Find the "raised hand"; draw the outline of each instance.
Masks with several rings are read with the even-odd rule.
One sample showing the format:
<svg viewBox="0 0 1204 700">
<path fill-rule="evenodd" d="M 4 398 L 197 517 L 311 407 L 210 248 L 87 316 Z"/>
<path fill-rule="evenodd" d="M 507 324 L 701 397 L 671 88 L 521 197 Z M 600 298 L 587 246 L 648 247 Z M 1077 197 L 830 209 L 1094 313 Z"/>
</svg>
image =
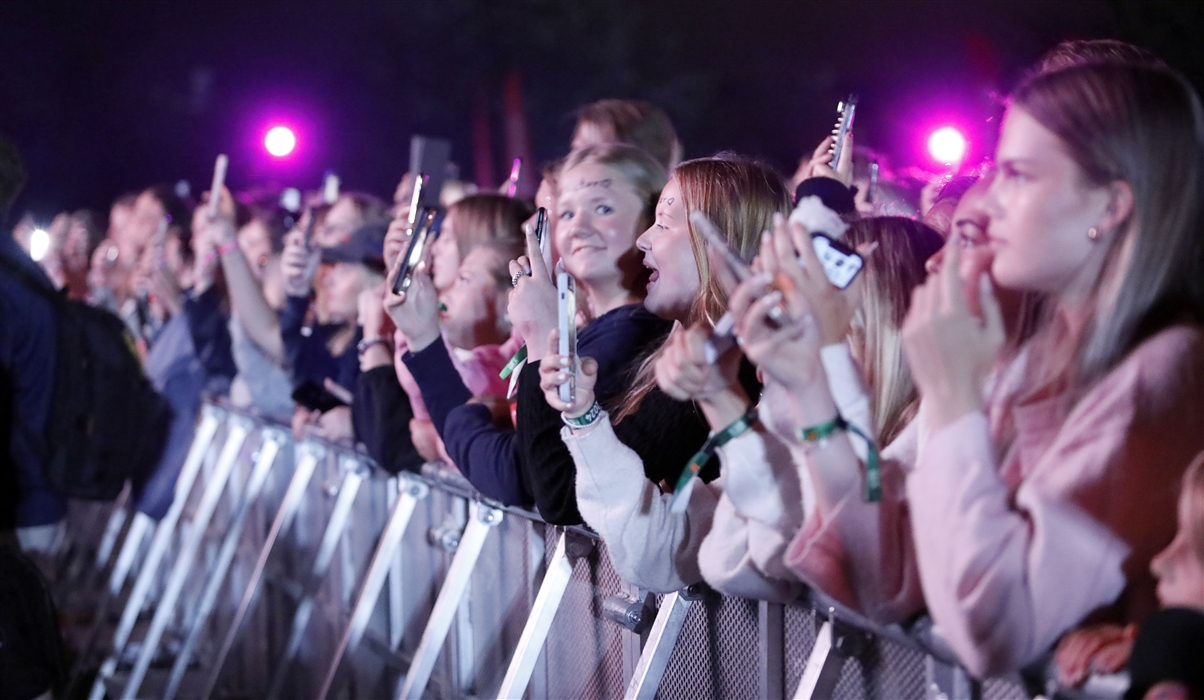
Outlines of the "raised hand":
<svg viewBox="0 0 1204 700">
<path fill-rule="evenodd" d="M 984 272 L 979 278 L 978 297 L 981 315 L 974 315 L 959 275 L 961 246 L 950 246 L 941 270 L 914 291 L 911 306 L 902 331 L 903 346 L 917 387 L 931 411 L 931 429 L 936 431 L 968 413 L 982 409 L 984 383 L 996 360 L 1005 340 L 1005 330 L 999 304 L 993 292 L 989 276 Z"/>
<path fill-rule="evenodd" d="M 548 268 L 533 231 L 527 231 L 526 240 L 528 254 L 509 262 L 509 270 L 512 277 L 517 276 L 517 282 L 509 297 L 508 312 L 512 325 L 527 345 L 529 362 L 543 358 L 545 346 L 543 341 L 558 325 L 558 310 L 556 282 Z"/>
<path fill-rule="evenodd" d="M 281 258 L 281 269 L 286 293 L 292 296 L 306 297 L 310 294 L 320 260 L 320 250 L 306 245 L 305 238 L 305 224 L 301 223 L 285 237 L 285 245 Z"/>
<path fill-rule="evenodd" d="M 384 310 L 406 339 L 410 352 L 417 352 L 427 347 L 439 337 L 438 300 L 434 285 L 425 262 L 418 265 L 414 272 L 410 287 L 402 294 L 392 294 L 392 289 L 401 269 L 403 260 L 399 257 L 390 271 L 384 286 L 385 292 L 383 302 Z"/>
<path fill-rule="evenodd" d="M 540 363 L 540 385 L 550 406 L 561 411 L 570 417 L 577 417 L 585 413 L 595 402 L 594 388 L 596 384 L 598 368 L 597 361 L 590 357 L 579 358 L 573 402 L 565 402 L 560 399 L 558 388 L 568 380 L 567 372 L 572 371 L 568 366 L 569 359 L 558 354 L 559 334 L 558 328 L 549 333 L 545 347 L 545 353 Z"/>
</svg>

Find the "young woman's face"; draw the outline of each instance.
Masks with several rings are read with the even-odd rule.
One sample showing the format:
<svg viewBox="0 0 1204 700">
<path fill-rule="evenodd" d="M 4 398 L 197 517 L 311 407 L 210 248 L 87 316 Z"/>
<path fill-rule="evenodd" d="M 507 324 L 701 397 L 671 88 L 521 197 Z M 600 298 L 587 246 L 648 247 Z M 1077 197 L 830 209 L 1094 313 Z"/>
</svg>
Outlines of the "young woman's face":
<svg viewBox="0 0 1204 700">
<path fill-rule="evenodd" d="M 1192 544 L 1190 532 L 1193 525 L 1189 491 L 1185 490 L 1179 499 L 1178 514 L 1178 530 L 1173 541 L 1151 560 L 1150 570 L 1158 580 L 1157 594 L 1162 607 L 1187 607 L 1204 610 L 1204 564 Z"/>
<path fill-rule="evenodd" d="M 990 217 L 989 235 L 990 245 L 995 254 L 991 271 L 999 284 L 1009 288 L 1046 292 L 1061 297 L 1081 292 L 1095 245 L 1088 237 L 1088 230 L 1100 222 L 1108 208 L 1110 196 L 1108 189 L 1086 185 L 1079 168 L 1066 151 L 1060 139 L 1022 109 L 1012 107 L 1005 118 L 996 157 L 997 173 L 986 197 L 986 210 Z"/>
<path fill-rule="evenodd" d="M 990 220 L 985 207 L 985 198 L 994 176 L 994 172 L 986 174 L 976 183 L 970 187 L 958 202 L 952 214 L 950 231 L 944 246 L 925 263 L 925 269 L 931 276 L 941 269 L 947 249 L 952 246 L 960 247 L 961 256 L 959 274 L 965 288 L 967 298 L 973 304 L 977 300 L 979 279 L 984 272 L 990 272 L 994 254 L 989 244 L 988 227 Z M 979 309 L 971 309 L 977 314 Z"/>
<path fill-rule="evenodd" d="M 630 182 L 620 172 L 605 165 L 587 162 L 566 170 L 561 176 L 558 209 L 559 222 L 555 228 L 555 242 L 566 269 L 578 282 L 587 285 L 623 284 L 624 274 L 619 261 L 632 253 L 643 205 Z"/>
<path fill-rule="evenodd" d="M 643 264 L 652 271 L 647 287 L 646 309 L 663 318 L 686 321 L 690 308 L 701 291 L 701 282 L 693 250 L 686 210 L 677 178 L 671 178 L 663 190 L 657 205 L 655 222 L 637 240 L 637 247 L 644 253 Z"/>
<path fill-rule="evenodd" d="M 431 253 L 432 277 L 436 290 L 441 293 L 447 290 L 454 284 L 461 262 L 456 231 L 456 217 L 454 211 L 448 213 L 443 220 L 440 234 L 436 240 L 431 246 Z"/>
<path fill-rule="evenodd" d="M 262 221 L 254 219 L 237 231 L 237 240 L 239 247 L 246 258 L 255 277 L 262 281 L 262 272 L 272 254 L 270 234 L 267 227 Z"/>
<path fill-rule="evenodd" d="M 499 322 L 500 310 L 505 305 L 505 289 L 499 288 L 494 271 L 508 264 L 497 251 L 478 247 L 466 256 L 458 271 L 455 281 L 440 297 L 447 309 L 441 313 L 441 318 L 448 340 L 452 346 L 465 349 L 471 349 L 481 345 L 500 344 L 506 340 L 507 335 Z"/>
<path fill-rule="evenodd" d="M 318 322 L 324 324 L 340 324 L 354 321 L 358 314 L 358 296 L 366 286 L 365 269 L 361 265 L 340 262 L 328 266 L 324 274 L 320 276 L 315 303 L 315 310 Z"/>
<path fill-rule="evenodd" d="M 344 196 L 339 199 L 330 209 L 322 222 L 315 229 L 313 239 L 315 245 L 322 248 L 333 247 L 349 240 L 353 232 L 365 222 L 352 197 Z"/>
</svg>

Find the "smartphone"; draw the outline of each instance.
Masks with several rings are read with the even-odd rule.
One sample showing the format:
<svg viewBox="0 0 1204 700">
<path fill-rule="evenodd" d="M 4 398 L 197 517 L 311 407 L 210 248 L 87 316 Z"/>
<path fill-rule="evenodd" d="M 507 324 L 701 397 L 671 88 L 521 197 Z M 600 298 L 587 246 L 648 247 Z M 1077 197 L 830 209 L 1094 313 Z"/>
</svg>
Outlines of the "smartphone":
<svg viewBox="0 0 1204 700">
<path fill-rule="evenodd" d="M 331 205 L 337 202 L 340 195 L 340 179 L 338 175 L 332 171 L 328 171 L 324 177 L 322 195 L 324 204 Z"/>
<path fill-rule="evenodd" d="M 569 359 L 566 383 L 559 386 L 559 397 L 563 402 L 570 403 L 575 400 L 575 385 L 577 365 L 577 340 L 576 317 L 577 308 L 575 282 L 571 275 L 561 269 L 557 274 L 559 325 L 559 339 L 558 354 Z"/>
<path fill-rule="evenodd" d="M 451 149 L 451 143 L 444 139 L 417 135 L 411 137 L 410 150 L 410 165 L 409 172 L 417 174 L 425 174 L 428 179 L 421 197 L 417 202 L 420 207 L 439 207 L 442 187 L 446 179 Z"/>
<path fill-rule="evenodd" d="M 541 253 L 546 256 L 547 237 L 549 225 L 547 208 L 540 207 L 537 212 L 535 231 L 538 247 Z"/>
<path fill-rule="evenodd" d="M 415 176 L 408 218 L 408 232 L 412 236 L 415 226 L 419 216 L 419 209 L 423 194 L 429 179 L 428 175 L 424 173 L 420 173 Z"/>
<path fill-rule="evenodd" d="M 209 215 L 211 218 L 216 217 L 219 211 L 220 195 L 226 175 L 228 163 L 228 157 L 224 154 L 219 154 L 216 159 L 209 197 Z"/>
<path fill-rule="evenodd" d="M 521 174 L 522 162 L 522 158 L 515 158 L 512 163 L 506 194 L 507 198 L 514 198 L 516 193 L 519 179 Z"/>
<path fill-rule="evenodd" d="M 864 260 L 856 251 L 837 240 L 823 233 L 812 233 L 813 247 L 830 282 L 839 289 L 846 289 L 864 266 Z"/>
<path fill-rule="evenodd" d="M 838 118 L 833 133 L 835 139 L 832 146 L 830 166 L 834 169 L 838 166 L 842 154 L 845 137 L 852 129 L 858 98 L 857 94 L 850 94 L 845 101 L 838 103 Z"/>
<path fill-rule="evenodd" d="M 865 199 L 866 203 L 873 204 L 876 197 L 879 184 L 879 163 L 876 161 L 871 163 L 870 168 L 870 175 Z"/>
<path fill-rule="evenodd" d="M 727 265 L 738 280 L 743 281 L 752 274 L 748 265 L 730 246 L 724 239 L 715 225 L 702 212 L 696 211 L 690 214 L 690 219 L 707 244 L 722 255 Z M 707 361 L 713 363 L 736 344 L 735 331 L 735 318 L 728 312 L 718 319 L 705 345 L 704 350 Z"/>
<path fill-rule="evenodd" d="M 410 243 L 404 256 L 402 266 L 392 288 L 393 293 L 399 295 L 407 291 L 412 282 L 415 271 L 424 258 L 434 237 L 434 221 L 438 212 L 434 209 L 424 209 L 418 227 L 412 232 Z"/>
</svg>

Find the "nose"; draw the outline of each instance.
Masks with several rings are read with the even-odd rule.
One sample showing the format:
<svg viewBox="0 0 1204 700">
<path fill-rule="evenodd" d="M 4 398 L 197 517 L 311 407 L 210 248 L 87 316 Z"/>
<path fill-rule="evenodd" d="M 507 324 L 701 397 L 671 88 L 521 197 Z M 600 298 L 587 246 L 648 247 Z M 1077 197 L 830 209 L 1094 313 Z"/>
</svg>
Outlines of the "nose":
<svg viewBox="0 0 1204 700">
<path fill-rule="evenodd" d="M 1168 546 L 1158 553 L 1151 559 L 1150 566 L 1150 572 L 1155 578 L 1162 579 L 1166 577 L 1170 572 L 1170 567 L 1167 565 L 1174 555 L 1174 551 L 1179 541 L 1179 537 L 1176 537 Z"/>
<path fill-rule="evenodd" d="M 929 275 L 935 275 L 940 271 L 945 251 L 944 247 L 942 247 L 927 260 L 924 265 L 926 273 Z"/>
<path fill-rule="evenodd" d="M 637 248 L 644 253 L 649 253 L 650 251 L 652 238 L 655 234 L 653 233 L 655 226 L 651 226 L 638 236 L 635 243 Z"/>
</svg>

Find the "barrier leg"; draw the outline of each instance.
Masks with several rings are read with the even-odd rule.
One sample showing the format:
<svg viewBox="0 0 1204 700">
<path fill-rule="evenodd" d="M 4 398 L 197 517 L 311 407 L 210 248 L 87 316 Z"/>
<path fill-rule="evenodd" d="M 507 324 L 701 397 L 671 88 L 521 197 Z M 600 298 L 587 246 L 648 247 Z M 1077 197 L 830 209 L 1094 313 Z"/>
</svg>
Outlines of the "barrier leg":
<svg viewBox="0 0 1204 700">
<path fill-rule="evenodd" d="M 226 412 L 212 405 L 202 407 L 202 417 L 194 440 L 178 478 L 172 503 L 167 513 L 155 528 L 155 534 L 115 632 L 111 654 L 102 664 L 89 695 L 89 700 L 101 700 L 105 694 L 105 681 L 112 677 L 140 612 L 158 573 L 158 567 L 166 553 L 181 513 L 220 423 L 228 416 Z"/>
<path fill-rule="evenodd" d="M 401 644 L 404 632 L 404 624 L 402 566 L 402 557 L 394 556 L 389 561 L 388 584 L 389 643 L 391 649 L 397 649 Z M 388 506 L 391 513 L 395 507 L 405 486 L 399 478 L 394 478 L 388 493 Z"/>
<path fill-rule="evenodd" d="M 561 531 L 553 555 L 547 566 L 546 572 L 517 646 L 498 693 L 500 699 L 522 697 L 529 683 L 537 660 L 543 648 L 552 624 L 571 578 L 573 566 L 567 551 L 568 533 Z"/>
<path fill-rule="evenodd" d="M 840 676 L 844 661 L 844 656 L 836 652 L 833 645 L 833 622 L 829 620 L 824 622 L 817 636 L 816 644 L 808 658 L 804 671 L 794 695 L 795 700 L 830 698 Z"/>
<path fill-rule="evenodd" d="M 300 447 L 296 464 L 289 484 L 249 579 L 238 609 L 217 654 L 213 658 L 209 673 L 202 686 L 200 697 L 205 698 L 212 696 L 225 661 L 233 647 L 241 630 L 242 624 L 254 604 L 258 590 L 258 585 L 266 568 L 267 562 L 280 536 L 292 523 L 317 466 L 325 455 L 325 449 L 316 443 L 305 443 Z"/>
<path fill-rule="evenodd" d="M 259 496 L 275 462 L 281 446 L 287 438 L 277 429 L 265 429 L 254 466 L 227 530 L 212 571 L 209 575 L 202 597 L 185 642 L 174 663 L 168 685 L 163 697 L 167 700 L 174 699 L 202 632 L 215 605 L 223 583 L 235 555 L 248 514 Z"/>
<path fill-rule="evenodd" d="M 251 422 L 239 416 L 229 419 L 230 429 L 222 451 L 209 482 L 204 485 L 201 501 L 172 569 L 165 589 L 157 607 L 139 656 L 124 689 L 123 700 L 132 700 L 136 697 L 166 628 L 173 614 L 180 595 L 193 567 L 197 553 L 208 529 L 213 514 L 251 428 Z"/>
<path fill-rule="evenodd" d="M 655 696 L 693 601 L 700 596 L 702 587 L 698 585 L 663 596 L 647 640 L 624 694 L 624 698 L 651 699 Z"/>
<path fill-rule="evenodd" d="M 387 577 L 389 577 L 394 564 L 399 561 L 397 553 L 418 501 L 430 495 L 427 484 L 407 476 L 399 476 L 398 481 L 399 493 L 366 575 L 348 625 L 332 660 L 321 689 L 316 697 L 325 698 L 332 689 L 344 656 L 353 653 L 360 644 Z"/>
<path fill-rule="evenodd" d="M 106 525 L 100 544 L 97 550 L 94 566 L 95 570 L 102 571 L 107 568 L 121 531 L 125 524 L 127 515 L 126 507 L 131 496 L 131 487 L 128 482 L 114 503 Z"/>
<path fill-rule="evenodd" d="M 344 457 L 341 461 L 344 476 L 329 520 L 321 541 L 305 587 L 306 593 L 295 612 L 289 638 L 282 658 L 274 670 L 267 697 L 272 698 L 279 697 L 290 667 L 299 650 L 313 610 L 316 593 L 328 571 L 337 546 L 349 521 L 352 507 L 360 487 L 366 475 L 365 468 L 352 457 Z"/>
<path fill-rule="evenodd" d="M 438 656 L 457 611 L 488 533 L 502 520 L 503 512 L 475 502 L 472 506 L 473 512 L 465 529 L 449 569 L 398 697 L 418 699 L 426 688 Z"/>
</svg>

